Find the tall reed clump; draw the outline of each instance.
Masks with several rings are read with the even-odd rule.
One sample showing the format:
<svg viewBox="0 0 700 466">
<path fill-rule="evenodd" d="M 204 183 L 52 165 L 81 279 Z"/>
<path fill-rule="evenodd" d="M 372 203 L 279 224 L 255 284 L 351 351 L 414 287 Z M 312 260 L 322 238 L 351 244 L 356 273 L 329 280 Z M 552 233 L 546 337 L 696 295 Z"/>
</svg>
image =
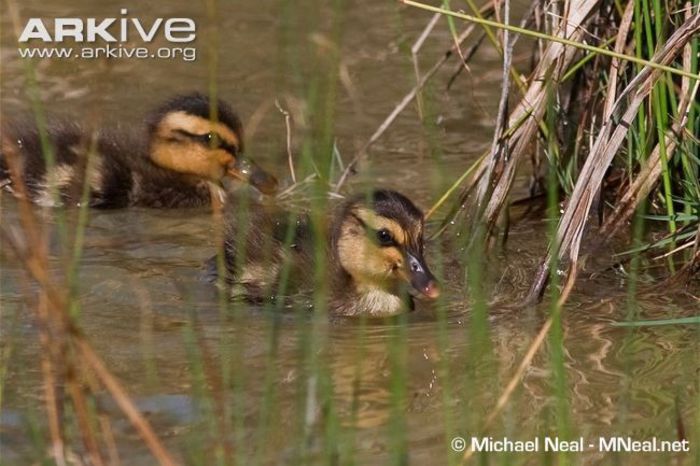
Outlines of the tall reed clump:
<svg viewBox="0 0 700 466">
<path fill-rule="evenodd" d="M 657 251 L 657 256 L 667 258 L 670 272 L 683 272 L 675 278 L 685 277 L 700 266 L 699 237 L 700 174 L 698 103 L 698 32 L 700 28 L 699 2 L 668 2 L 632 1 L 625 4 L 596 0 L 558 3 L 536 2 L 518 27 L 486 19 L 470 2 L 471 14 L 451 12 L 448 1 L 440 8 L 405 0 L 406 4 L 467 21 L 466 32 L 477 23 L 486 30 L 504 59 L 504 97 L 510 94 L 510 80 L 514 82 L 511 100 L 516 102 L 509 111 L 508 99 L 502 99 L 492 148 L 468 170 L 439 202 L 438 207 L 463 184 L 444 225 L 465 211 L 463 205 L 477 205 L 477 218 L 494 234 L 507 214 L 516 171 L 528 162 L 532 162 L 533 195 L 547 187 L 546 172 L 556 173 L 556 188 L 563 197 L 564 207 L 557 230 L 531 290 L 530 298 L 535 301 L 545 288 L 552 256 L 556 254 L 575 275 L 584 236 L 595 227 L 604 242 L 623 232 L 635 215 L 643 217 L 636 237 L 644 240 L 641 249 Z M 512 44 L 520 37 L 533 38 L 533 71 L 521 76 L 511 65 Z M 505 31 L 499 40 L 493 33 L 498 30 Z M 455 32 L 457 45 L 462 37 Z M 640 251 L 639 244 L 629 250 Z"/>
</svg>

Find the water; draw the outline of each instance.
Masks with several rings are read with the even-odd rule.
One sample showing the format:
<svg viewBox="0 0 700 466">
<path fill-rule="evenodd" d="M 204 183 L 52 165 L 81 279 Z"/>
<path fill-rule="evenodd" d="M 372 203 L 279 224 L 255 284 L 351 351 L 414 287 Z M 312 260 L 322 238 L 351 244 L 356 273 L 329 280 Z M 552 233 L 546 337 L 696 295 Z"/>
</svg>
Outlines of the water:
<svg viewBox="0 0 700 466">
<path fill-rule="evenodd" d="M 422 307 L 403 321 L 363 325 L 345 321 L 318 321 L 308 313 L 274 316 L 254 307 L 221 313 L 215 288 L 199 280 L 202 264 L 214 252 L 212 216 L 206 211 L 135 210 L 91 213 L 80 275 L 81 325 L 98 352 L 125 385 L 165 443 L 180 458 L 191 464 L 208 464 L 215 437 L 216 397 L 204 390 L 193 356 L 206 346 L 218 371 L 231 377 L 221 399 L 234 416 L 231 438 L 240 463 L 294 464 L 304 444 L 312 463 L 322 463 L 332 437 L 344 461 L 351 455 L 357 464 L 391 464 L 404 446 L 411 464 L 444 464 L 460 457 L 448 447 L 452 436 L 469 437 L 482 424 L 543 323 L 545 309 L 524 309 L 519 306 L 544 247 L 545 223 L 530 219 L 513 226 L 507 245 L 490 257 L 486 276 L 491 304 L 486 328 L 481 331 L 450 243 L 430 245 L 429 263 L 440 248 L 450 259 L 442 269 L 446 311 Z M 628 315 L 625 276 L 604 267 L 612 262 L 607 249 L 583 274 L 566 309 L 563 324 L 566 389 L 572 433 L 591 439 L 611 435 L 676 439 L 678 416 L 688 431 L 697 423 L 699 341 L 697 325 L 628 329 L 610 326 Z M 329 61 L 328 44 L 334 44 L 332 6 L 261 1 L 221 4 L 215 17 L 221 43 L 216 83 L 220 96 L 232 103 L 247 123 L 248 153 L 283 178 L 287 178 L 285 121 L 272 104 L 275 98 L 292 110 L 303 107 L 309 82 Z M 486 44 L 448 94 L 443 90 L 455 64 L 447 65 L 428 90 L 427 108 L 432 132 L 420 123 L 416 106 L 411 105 L 372 149 L 372 159 L 351 182 L 351 190 L 378 185 L 401 190 L 426 210 L 490 144 L 498 97 L 499 59 Z M 49 113 L 111 125 L 140 125 L 147 110 L 172 94 L 209 88 L 206 30 L 211 23 L 202 4 L 177 0 L 150 12 L 135 4 L 128 11 L 145 22 L 157 17 L 194 17 L 199 27 L 198 60 L 123 60 L 110 63 L 58 60 L 36 64 L 40 95 Z M 407 50 L 430 17 L 389 2 L 354 2 L 343 5 L 340 68 L 350 79 L 339 83 L 333 132 L 342 155 L 347 162 L 416 81 Z M 21 267 L 7 248 L 2 249 L 0 350 L 12 350 L 3 386 L 0 443 L 3 464 L 30 464 L 41 456 L 32 429 L 44 430 L 37 327 L 23 298 L 26 284 Z M 536 357 L 490 435 L 526 439 L 555 433 L 557 402 L 548 341 Z M 17 56 L 9 16 L 1 18 L 2 119 L 28 108 L 23 63 Z M 635 303 L 644 319 L 679 317 L 698 313 L 698 286 L 678 293 L 640 292 Z M 21 18 L 75 15 L 97 17 L 116 16 L 124 2 L 53 1 L 50 5 L 33 0 L 21 3 Z M 100 412 L 109 415 L 123 465 L 153 464 L 153 460 L 105 392 L 95 401 Z M 309 405 L 321 409 L 307 391 L 311 385 L 322 395 L 332 385 L 332 422 L 303 426 Z M 426 71 L 451 42 L 445 24 L 441 22 L 421 53 L 421 68 Z M 672 454 L 640 455 L 621 454 L 615 464 L 689 462 L 691 458 Z M 569 458 L 576 464 L 613 464 L 613 458 L 593 450 Z M 3 228 L 17 222 L 16 203 L 4 194 L 0 205 Z M 543 464 L 541 455 L 511 457 L 518 464 Z M 527 192 L 527 173 L 516 182 L 516 199 Z M 296 153 L 307 128 L 300 124 L 294 127 Z M 340 434 L 329 435 L 329 425 L 336 425 Z"/>
</svg>

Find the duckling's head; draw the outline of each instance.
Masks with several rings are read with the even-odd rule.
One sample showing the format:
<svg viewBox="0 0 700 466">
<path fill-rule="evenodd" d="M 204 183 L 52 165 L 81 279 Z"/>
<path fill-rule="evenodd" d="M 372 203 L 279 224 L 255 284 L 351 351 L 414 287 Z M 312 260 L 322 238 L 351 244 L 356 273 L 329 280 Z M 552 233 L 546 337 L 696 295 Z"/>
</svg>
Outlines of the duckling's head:
<svg viewBox="0 0 700 466">
<path fill-rule="evenodd" d="M 402 284 L 407 285 L 409 292 L 414 296 L 435 299 L 439 294 L 438 283 L 428 267 L 423 256 L 424 242 L 424 218 L 422 213 L 409 199 L 395 191 L 385 190 L 376 190 L 367 195 L 359 196 L 348 201 L 341 213 L 335 232 L 334 248 L 340 265 L 351 278 L 357 290 L 366 293 L 381 291 L 395 294 Z"/>
<path fill-rule="evenodd" d="M 240 120 L 228 105 L 220 100 L 216 101 L 216 109 L 212 108 L 210 98 L 198 93 L 174 97 L 154 112 L 148 121 L 151 159 L 157 166 L 199 179 L 220 183 L 226 176 L 249 183 L 262 192 L 268 194 L 274 193 L 277 187 L 277 180 L 253 162 L 243 156 L 243 130 Z"/>
</svg>

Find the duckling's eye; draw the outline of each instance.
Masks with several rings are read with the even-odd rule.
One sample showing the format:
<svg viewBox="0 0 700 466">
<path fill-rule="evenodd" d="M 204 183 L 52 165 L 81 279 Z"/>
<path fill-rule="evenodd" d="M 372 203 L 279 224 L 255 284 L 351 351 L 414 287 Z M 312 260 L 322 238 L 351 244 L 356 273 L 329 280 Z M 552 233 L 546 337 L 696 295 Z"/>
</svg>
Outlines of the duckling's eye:
<svg viewBox="0 0 700 466">
<path fill-rule="evenodd" d="M 211 132 L 201 135 L 197 135 L 196 138 L 200 143 L 209 147 L 217 148 L 220 144 L 220 140 L 217 134 L 213 132 Z"/>
<path fill-rule="evenodd" d="M 383 246 L 390 246 L 394 244 L 394 240 L 393 237 L 390 232 L 386 229 L 382 229 L 377 231 L 377 239 L 380 245 Z"/>
<path fill-rule="evenodd" d="M 208 145 L 216 147 L 219 145 L 219 140 L 218 136 L 214 133 L 210 132 L 206 134 L 204 139 Z"/>
</svg>

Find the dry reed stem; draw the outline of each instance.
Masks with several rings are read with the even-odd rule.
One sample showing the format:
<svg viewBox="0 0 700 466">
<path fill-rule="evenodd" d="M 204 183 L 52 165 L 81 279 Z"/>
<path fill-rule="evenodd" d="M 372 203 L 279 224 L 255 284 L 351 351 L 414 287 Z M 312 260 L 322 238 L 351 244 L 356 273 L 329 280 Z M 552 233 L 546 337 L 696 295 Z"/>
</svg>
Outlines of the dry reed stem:
<svg viewBox="0 0 700 466">
<path fill-rule="evenodd" d="M 288 164 L 292 181 L 295 185 L 297 181 L 296 177 L 291 145 L 292 145 L 292 140 L 291 121 L 290 113 L 282 107 L 278 100 L 275 100 L 274 104 L 280 113 L 284 116 L 286 131 L 286 148 L 288 160 Z"/>
<path fill-rule="evenodd" d="M 89 412 L 83 389 L 80 383 L 77 379 L 77 375 L 73 367 L 67 367 L 66 382 L 71 397 L 73 401 L 74 409 L 83 443 L 90 459 L 91 466 L 101 466 L 105 464 L 102 457 L 98 443 L 93 431 L 88 414 Z"/>
<path fill-rule="evenodd" d="M 500 96 L 495 128 L 492 143 L 491 151 L 488 157 L 488 166 L 484 175 L 480 180 L 477 190 L 477 200 L 483 200 L 487 193 L 498 162 L 508 153 L 508 143 L 507 139 L 503 138 L 508 123 L 507 118 L 508 99 L 510 91 L 510 75 L 513 47 L 513 43 L 509 40 L 510 32 L 505 28 L 502 36 L 503 42 L 502 46 L 503 56 L 501 96 Z M 510 18 L 510 4 L 509 0 L 505 0 L 504 5 L 504 24 L 508 25 Z"/>
<path fill-rule="evenodd" d="M 608 85 L 605 92 L 606 98 L 603 113 L 603 121 L 607 121 L 611 117 L 614 104 L 616 99 L 617 85 L 620 67 L 620 60 L 614 57 L 611 60 Z M 630 30 L 634 14 L 634 10 L 635 2 L 629 2 L 622 17 L 618 30 L 614 47 L 614 51 L 618 53 L 622 53 L 627 43 L 627 36 Z"/>
</svg>

